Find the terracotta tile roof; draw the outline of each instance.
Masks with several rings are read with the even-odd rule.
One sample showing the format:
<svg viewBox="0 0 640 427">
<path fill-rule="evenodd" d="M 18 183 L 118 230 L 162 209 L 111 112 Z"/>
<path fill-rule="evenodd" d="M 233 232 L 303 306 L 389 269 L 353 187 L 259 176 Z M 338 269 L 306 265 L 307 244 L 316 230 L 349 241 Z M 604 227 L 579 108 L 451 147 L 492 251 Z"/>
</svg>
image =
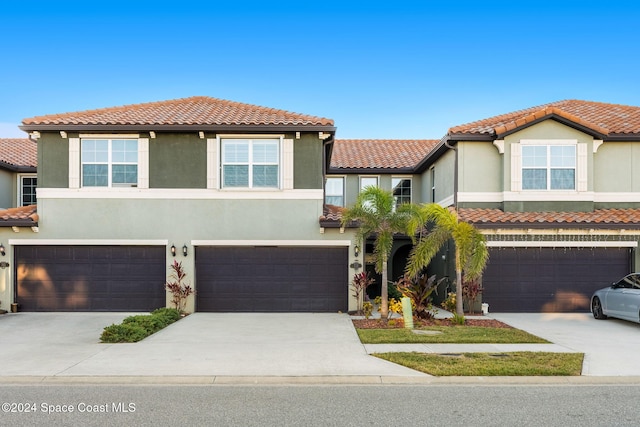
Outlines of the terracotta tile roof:
<svg viewBox="0 0 640 427">
<path fill-rule="evenodd" d="M 359 169 L 363 168 L 374 169 L 414 169 L 437 144 L 440 140 L 403 140 L 353 139 L 337 139 L 334 143 L 330 167 L 337 169 Z"/>
<path fill-rule="evenodd" d="M 10 166 L 21 167 L 37 167 L 37 144 L 36 142 L 26 138 L 0 138 L 0 162 Z"/>
<path fill-rule="evenodd" d="M 591 212 L 505 212 L 499 209 L 460 208 L 459 213 L 460 219 L 478 226 L 487 225 L 554 225 L 559 227 L 566 226 L 599 225 L 640 226 L 640 209 L 598 209 Z"/>
<path fill-rule="evenodd" d="M 121 106 L 92 110 L 40 116 L 25 119 L 21 122 L 27 127 L 35 125 L 287 125 L 304 126 L 308 125 L 333 126 L 333 120 L 325 118 L 295 113 L 282 110 L 258 106 L 203 96 L 192 97 L 172 100 Z"/>
<path fill-rule="evenodd" d="M 578 100 L 563 100 L 489 118 L 449 128 L 449 134 L 478 134 L 499 135 L 546 116 L 554 114 L 572 121 L 602 134 L 607 135 L 616 134 L 621 135 L 640 134 L 640 107 Z"/>
<path fill-rule="evenodd" d="M 7 209 L 3 210 L 0 210 L 0 226 L 17 226 L 21 225 L 28 226 L 37 225 L 39 218 L 37 211 L 37 205 L 31 205 L 27 206 Z"/>
<path fill-rule="evenodd" d="M 340 222 L 342 217 L 342 213 L 345 208 L 343 207 L 327 204 L 323 205 L 323 214 L 320 218 L 320 221 L 335 221 Z"/>
</svg>

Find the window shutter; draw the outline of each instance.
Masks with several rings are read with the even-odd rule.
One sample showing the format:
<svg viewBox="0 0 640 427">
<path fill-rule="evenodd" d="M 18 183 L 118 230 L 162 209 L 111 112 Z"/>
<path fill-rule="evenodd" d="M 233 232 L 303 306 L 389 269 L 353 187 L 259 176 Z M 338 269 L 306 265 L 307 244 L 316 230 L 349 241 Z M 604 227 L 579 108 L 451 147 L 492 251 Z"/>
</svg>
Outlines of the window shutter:
<svg viewBox="0 0 640 427">
<path fill-rule="evenodd" d="M 147 189 L 149 188 L 149 138 L 138 138 L 138 188 Z"/>
<path fill-rule="evenodd" d="M 517 143 L 510 144 L 511 152 L 511 191 L 517 192 L 522 190 L 522 178 L 521 155 L 521 145 Z"/>
<path fill-rule="evenodd" d="M 577 146 L 577 191 L 588 191 L 587 149 L 587 143 L 578 143 Z"/>
<path fill-rule="evenodd" d="M 282 188 L 286 190 L 294 188 L 294 152 L 293 139 L 283 139 L 283 183 Z"/>
<path fill-rule="evenodd" d="M 219 189 L 218 178 L 219 174 L 218 143 L 218 139 L 207 138 L 207 189 Z"/>
<path fill-rule="evenodd" d="M 80 188 L 80 138 L 69 138 L 69 188 L 75 189 Z"/>
</svg>

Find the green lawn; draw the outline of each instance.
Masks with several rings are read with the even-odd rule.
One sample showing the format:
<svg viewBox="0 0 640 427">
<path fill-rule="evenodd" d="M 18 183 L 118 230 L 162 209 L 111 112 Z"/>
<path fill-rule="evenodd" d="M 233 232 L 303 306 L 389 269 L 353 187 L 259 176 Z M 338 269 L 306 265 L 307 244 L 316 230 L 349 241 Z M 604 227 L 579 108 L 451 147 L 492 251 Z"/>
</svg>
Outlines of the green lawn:
<svg viewBox="0 0 640 427">
<path fill-rule="evenodd" d="M 382 353 L 372 355 L 434 376 L 581 376 L 583 357 L 582 353 L 517 352 L 496 354 L 482 353 L 464 353 L 456 355 L 445 355 L 402 352 L 404 353 Z"/>
<path fill-rule="evenodd" d="M 512 328 L 495 328 L 468 326 L 433 326 L 423 329 L 426 330 L 443 332 L 438 335 L 419 335 L 412 332 L 408 329 L 356 329 L 362 343 L 367 344 L 400 343 L 491 343 L 499 344 L 508 343 L 549 343 L 548 341 L 518 329 Z"/>
</svg>

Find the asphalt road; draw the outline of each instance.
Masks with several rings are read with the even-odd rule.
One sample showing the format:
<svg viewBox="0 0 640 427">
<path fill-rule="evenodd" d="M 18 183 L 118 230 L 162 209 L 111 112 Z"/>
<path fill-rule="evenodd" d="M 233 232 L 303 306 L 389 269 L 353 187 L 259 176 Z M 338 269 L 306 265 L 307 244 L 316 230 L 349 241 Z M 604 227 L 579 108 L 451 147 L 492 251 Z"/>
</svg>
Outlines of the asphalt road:
<svg viewBox="0 0 640 427">
<path fill-rule="evenodd" d="M 39 425 L 56 426 L 71 425 L 94 426 L 116 425 L 157 426 L 171 425 L 246 426 L 443 426 L 636 426 L 640 424 L 640 385 L 598 385 L 582 386 L 566 385 L 486 386 L 482 385 L 462 386 L 421 385 L 415 386 L 150 386 L 69 385 L 65 386 L 33 385 L 4 385 L 0 390 L 1 411 L 0 425 Z"/>
</svg>

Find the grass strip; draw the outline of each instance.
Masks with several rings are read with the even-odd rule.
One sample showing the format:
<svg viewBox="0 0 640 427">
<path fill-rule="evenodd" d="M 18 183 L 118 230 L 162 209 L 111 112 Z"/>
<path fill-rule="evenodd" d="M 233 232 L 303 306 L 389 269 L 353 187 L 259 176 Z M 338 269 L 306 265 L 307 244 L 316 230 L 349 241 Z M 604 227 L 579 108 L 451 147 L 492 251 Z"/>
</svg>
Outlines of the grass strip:
<svg viewBox="0 0 640 427">
<path fill-rule="evenodd" d="M 583 353 L 518 352 L 502 353 L 465 353 L 450 355 L 401 352 L 397 353 L 385 353 L 373 354 L 373 356 L 419 371 L 436 376 L 580 376 L 582 371 Z"/>
<path fill-rule="evenodd" d="M 423 329 L 425 330 L 442 332 L 437 335 L 422 335 L 416 334 L 408 329 L 356 329 L 362 343 L 367 344 L 406 343 L 491 343 L 495 344 L 514 343 L 549 343 L 548 341 L 518 329 L 512 328 L 498 328 L 463 326 L 434 326 Z"/>
</svg>

